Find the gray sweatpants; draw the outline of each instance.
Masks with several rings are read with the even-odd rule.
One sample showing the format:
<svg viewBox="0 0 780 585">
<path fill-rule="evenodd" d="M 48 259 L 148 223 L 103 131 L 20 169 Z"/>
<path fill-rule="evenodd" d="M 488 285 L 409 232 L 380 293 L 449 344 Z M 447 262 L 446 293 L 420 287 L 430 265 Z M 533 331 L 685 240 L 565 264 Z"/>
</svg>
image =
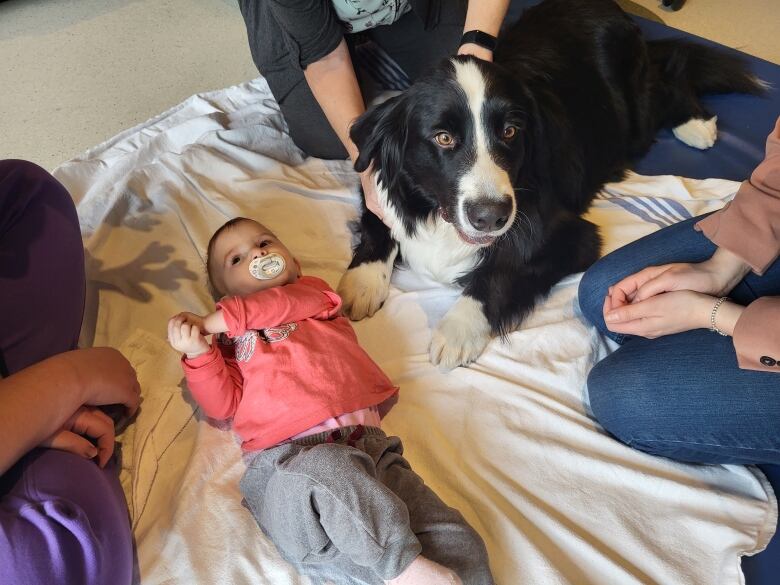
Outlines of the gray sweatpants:
<svg viewBox="0 0 780 585">
<path fill-rule="evenodd" d="M 273 541 L 283 556 L 303 574 L 335 578 L 337 583 L 362 583 L 373 585 L 398 576 L 419 553 L 455 571 L 466 585 L 493 585 L 484 542 L 458 511 L 446 505 L 411 468 L 403 456 L 403 448 L 399 437 L 387 437 L 379 428 L 347 427 L 329 443 L 327 432 L 259 452 L 250 459 L 240 485 L 246 504 L 262 529 Z"/>
</svg>

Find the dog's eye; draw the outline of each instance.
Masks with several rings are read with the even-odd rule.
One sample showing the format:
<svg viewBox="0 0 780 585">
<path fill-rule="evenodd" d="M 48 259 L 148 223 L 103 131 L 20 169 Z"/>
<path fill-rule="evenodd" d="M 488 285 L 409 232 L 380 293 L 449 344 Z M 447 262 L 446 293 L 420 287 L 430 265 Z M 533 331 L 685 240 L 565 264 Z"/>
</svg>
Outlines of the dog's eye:
<svg viewBox="0 0 780 585">
<path fill-rule="evenodd" d="M 502 139 L 506 141 L 510 141 L 514 139 L 517 133 L 517 128 L 513 126 L 506 126 L 503 131 L 502 135 Z"/>
<path fill-rule="evenodd" d="M 434 139 L 436 143 L 440 146 L 444 148 L 451 148 L 455 145 L 455 141 L 451 134 L 444 132 L 440 132 L 435 135 Z"/>
</svg>

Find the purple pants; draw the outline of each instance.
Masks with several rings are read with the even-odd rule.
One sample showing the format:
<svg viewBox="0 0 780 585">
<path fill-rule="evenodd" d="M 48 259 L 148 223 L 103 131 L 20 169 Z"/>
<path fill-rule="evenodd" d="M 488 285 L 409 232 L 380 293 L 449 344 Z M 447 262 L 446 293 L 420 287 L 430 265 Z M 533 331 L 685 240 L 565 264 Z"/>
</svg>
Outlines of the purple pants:
<svg viewBox="0 0 780 585">
<path fill-rule="evenodd" d="M 34 449 L 0 478 L 0 583 L 31 585 L 123 585 L 131 582 L 133 565 L 132 541 L 126 503 L 113 462 L 101 470 L 94 462 L 75 455 L 55 450 Z M 85 288 L 83 247 L 74 203 L 65 188 L 43 169 L 26 161 L 0 160 L 0 373 L 8 375 L 53 355 L 75 348 L 83 315 Z"/>
</svg>

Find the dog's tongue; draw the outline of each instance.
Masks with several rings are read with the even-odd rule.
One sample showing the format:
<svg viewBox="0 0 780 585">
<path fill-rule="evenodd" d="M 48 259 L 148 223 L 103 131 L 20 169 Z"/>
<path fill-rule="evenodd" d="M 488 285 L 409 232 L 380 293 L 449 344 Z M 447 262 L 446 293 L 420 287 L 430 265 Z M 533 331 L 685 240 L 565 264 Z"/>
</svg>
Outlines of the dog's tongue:
<svg viewBox="0 0 780 585">
<path fill-rule="evenodd" d="M 456 228 L 457 235 L 465 242 L 474 245 L 478 245 L 483 246 L 492 244 L 496 237 L 490 236 L 485 236 L 474 238 L 467 236 L 462 232 Z"/>
</svg>

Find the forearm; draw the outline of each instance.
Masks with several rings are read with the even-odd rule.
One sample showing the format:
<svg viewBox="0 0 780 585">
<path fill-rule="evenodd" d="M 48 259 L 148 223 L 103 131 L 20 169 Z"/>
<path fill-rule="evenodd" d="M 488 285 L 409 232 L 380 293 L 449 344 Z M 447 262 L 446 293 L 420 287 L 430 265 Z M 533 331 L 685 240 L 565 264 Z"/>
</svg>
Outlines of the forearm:
<svg viewBox="0 0 780 585">
<path fill-rule="evenodd" d="M 228 327 L 225 321 L 224 315 L 222 310 L 218 310 L 206 316 L 203 320 L 204 334 L 216 334 L 228 332 Z"/>
<path fill-rule="evenodd" d="M 479 30 L 497 37 L 508 8 L 509 0 L 470 0 L 468 6 L 464 28 L 464 32 Z M 483 59 L 492 61 L 492 51 L 471 43 L 464 45 L 459 49 L 459 53 L 468 53 Z"/>
<path fill-rule="evenodd" d="M 742 184 L 733 201 L 723 209 L 708 216 L 696 223 L 696 228 L 721 248 L 727 248 L 745 260 L 757 274 L 762 274 L 777 259 L 780 252 L 780 117 L 774 130 L 767 139 L 765 160 L 752 172 L 750 179 Z"/>
<path fill-rule="evenodd" d="M 720 280 L 721 289 L 713 293 L 717 295 L 724 295 L 731 291 L 751 270 L 751 266 L 741 257 L 726 248 L 719 247 L 708 261 L 706 261 L 713 273 L 720 276 Z"/>
<path fill-rule="evenodd" d="M 347 151 L 353 162 L 357 157 L 357 149 L 349 137 L 349 128 L 356 118 L 365 112 L 365 104 L 355 74 L 347 46 L 343 38 L 337 48 L 320 60 L 310 64 L 304 71 L 304 75 L 313 95 L 321 107 L 328 121 Z"/>
<path fill-rule="evenodd" d="M 472 30 L 479 30 L 497 36 L 502 24 L 508 8 L 509 0 L 469 0 L 467 12 L 464 27 L 464 32 Z"/>
<path fill-rule="evenodd" d="M 316 279 L 312 279 L 308 285 L 300 281 L 295 283 L 268 289 L 242 297 L 233 297 L 222 300 L 217 305 L 219 310 L 216 316 L 207 318 L 220 321 L 218 325 L 205 327 L 210 332 L 224 331 L 231 337 L 241 336 L 248 330 L 258 330 L 278 326 L 311 318 L 318 319 L 329 319 L 336 315 L 341 305 L 341 299 L 323 282 L 317 283 Z"/>
<path fill-rule="evenodd" d="M 188 387 L 193 396 L 206 415 L 217 420 L 226 420 L 234 415 L 242 393 L 243 381 L 240 373 L 234 365 L 230 367 L 217 347 L 212 347 L 207 354 L 192 359 L 188 358 L 182 361 Z"/>
<path fill-rule="evenodd" d="M 725 301 L 719 307 L 715 316 L 715 324 L 718 329 L 729 336 L 733 336 L 736 325 L 745 307 L 736 303 Z"/>
<path fill-rule="evenodd" d="M 65 423 L 84 402 L 83 389 L 84 385 L 79 370 L 71 361 L 68 352 L 54 356 L 27 368 L 0 381 L 0 476 L 21 457 L 61 428 Z"/>
</svg>

